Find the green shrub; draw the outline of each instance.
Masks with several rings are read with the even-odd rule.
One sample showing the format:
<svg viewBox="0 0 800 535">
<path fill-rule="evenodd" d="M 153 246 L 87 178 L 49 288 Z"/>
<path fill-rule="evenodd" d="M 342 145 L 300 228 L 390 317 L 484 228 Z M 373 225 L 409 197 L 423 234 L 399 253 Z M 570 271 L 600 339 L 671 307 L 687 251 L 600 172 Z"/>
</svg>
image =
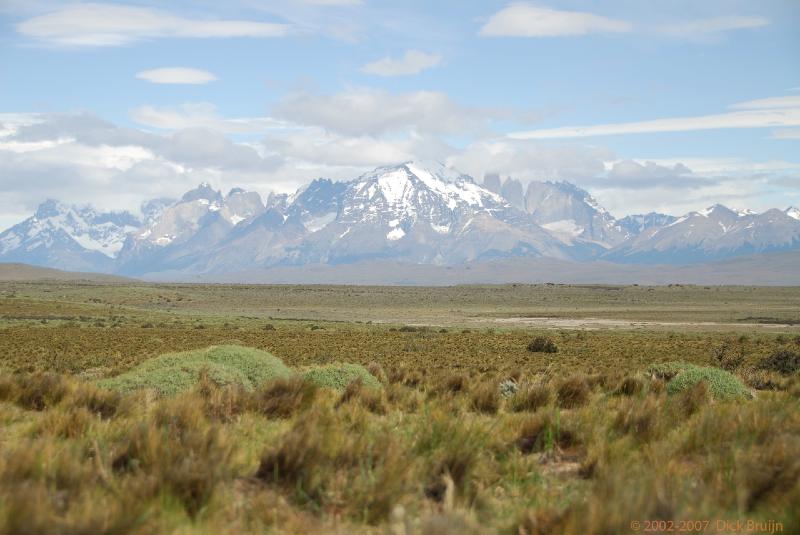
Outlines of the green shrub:
<svg viewBox="0 0 800 535">
<path fill-rule="evenodd" d="M 117 376 L 98 381 L 98 385 L 104 388 L 121 392 L 128 392 L 141 389 L 153 389 L 164 395 L 172 395 L 188 390 L 197 383 L 202 370 L 206 372 L 213 381 L 220 385 L 239 385 L 249 392 L 270 379 L 291 376 L 292 372 L 281 360 L 267 352 L 252 348 L 232 345 L 226 345 L 179 353 L 166 354 L 146 361 L 133 369 Z"/>
<path fill-rule="evenodd" d="M 726 371 L 718 368 L 692 366 L 676 375 L 667 385 L 667 392 L 672 395 L 685 391 L 700 382 L 705 382 L 713 398 L 717 400 L 744 399 L 752 396 L 746 387 L 737 377 Z"/>
<path fill-rule="evenodd" d="M 360 365 L 348 363 L 342 363 L 313 368 L 304 374 L 305 379 L 322 387 L 330 388 L 338 390 L 343 390 L 352 382 L 360 379 L 364 387 L 372 388 L 381 388 L 381 383 L 367 369 Z"/>
</svg>

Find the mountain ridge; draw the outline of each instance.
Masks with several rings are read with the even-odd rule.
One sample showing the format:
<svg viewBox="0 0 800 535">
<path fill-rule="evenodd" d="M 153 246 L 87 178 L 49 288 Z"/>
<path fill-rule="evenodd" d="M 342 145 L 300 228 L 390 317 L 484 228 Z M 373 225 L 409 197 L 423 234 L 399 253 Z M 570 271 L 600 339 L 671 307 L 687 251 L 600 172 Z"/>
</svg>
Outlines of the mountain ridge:
<svg viewBox="0 0 800 535">
<path fill-rule="evenodd" d="M 772 209 L 759 214 L 716 205 L 677 217 L 653 212 L 616 219 L 586 191 L 568 182 L 530 182 L 526 190 L 516 179 L 487 175 L 483 184 L 440 163 L 407 162 L 377 168 L 345 182 L 318 177 L 291 194 L 270 194 L 265 202 L 258 193 L 234 187 L 226 195 L 204 182 L 175 200 L 157 199 L 143 203 L 140 217 L 126 212 L 101 212 L 89 206 L 70 206 L 51 199 L 42 203 L 34 215 L 0 234 L 0 262 L 20 262 L 79 271 L 91 271 L 136 276 L 163 273 L 183 273 L 187 276 L 309 265 L 337 265 L 387 261 L 413 265 L 451 266 L 525 258 L 546 258 L 569 262 L 605 261 L 623 264 L 665 265 L 698 264 L 756 254 L 800 249 L 800 209 Z"/>
</svg>

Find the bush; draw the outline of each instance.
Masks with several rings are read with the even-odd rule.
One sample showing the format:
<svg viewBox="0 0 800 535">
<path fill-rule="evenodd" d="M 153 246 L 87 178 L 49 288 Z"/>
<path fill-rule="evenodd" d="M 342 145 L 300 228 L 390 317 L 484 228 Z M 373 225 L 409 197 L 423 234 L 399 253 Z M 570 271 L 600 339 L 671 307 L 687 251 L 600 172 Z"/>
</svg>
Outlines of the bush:
<svg viewBox="0 0 800 535">
<path fill-rule="evenodd" d="M 392 509 L 410 489 L 409 465 L 393 432 L 386 430 L 373 433 L 358 432 L 336 417 L 334 413 L 311 410 L 305 417 L 296 419 L 291 429 L 276 441 L 272 440 L 262 455 L 255 477 L 267 484 L 282 488 L 301 504 L 310 504 L 315 509 L 336 509 L 360 520 L 375 524 L 386 519 Z"/>
<path fill-rule="evenodd" d="M 101 387 L 125 393 L 141 389 L 152 389 L 163 395 L 172 395 L 189 390 L 198 382 L 202 370 L 206 370 L 210 378 L 220 386 L 237 385 L 251 392 L 258 386 L 273 378 L 291 376 L 292 372 L 281 360 L 267 352 L 252 348 L 232 345 L 215 346 L 205 349 L 163 355 L 146 361 L 130 371 L 111 378 L 100 380 L 97 384 Z"/>
<path fill-rule="evenodd" d="M 558 406 L 562 408 L 574 408 L 582 406 L 586 404 L 589 398 L 590 388 L 585 378 L 581 376 L 572 376 L 561 383 L 557 389 L 557 398 Z"/>
<path fill-rule="evenodd" d="M 462 374 L 451 374 L 443 378 L 436 387 L 436 392 L 442 392 L 457 393 L 466 390 L 468 383 L 468 378 Z"/>
<path fill-rule="evenodd" d="M 556 353 L 558 350 L 556 345 L 551 338 L 547 337 L 536 337 L 529 343 L 527 347 L 528 351 L 533 352 L 552 353 Z"/>
<path fill-rule="evenodd" d="M 509 406 L 512 411 L 517 412 L 527 411 L 534 412 L 540 408 L 548 405 L 553 397 L 552 388 L 547 384 L 536 384 L 526 386 L 519 390 L 515 395 L 511 397 Z"/>
<path fill-rule="evenodd" d="M 638 394 L 644 389 L 644 382 L 640 379 L 636 377 L 625 377 L 614 392 L 616 395 L 631 396 Z"/>
<path fill-rule="evenodd" d="M 650 366 L 647 370 L 648 374 L 656 378 L 668 381 L 670 380 L 683 371 L 697 366 L 690 363 L 681 361 L 671 361 L 669 362 L 661 363 Z"/>
<path fill-rule="evenodd" d="M 474 411 L 486 414 L 495 414 L 499 410 L 500 402 L 500 393 L 497 384 L 493 382 L 486 382 L 479 385 L 472 393 L 470 405 Z"/>
<path fill-rule="evenodd" d="M 257 411 L 269 417 L 278 418 L 288 418 L 299 411 L 309 407 L 315 398 L 317 386 L 301 377 L 291 377 L 287 378 L 279 377 L 268 383 L 258 390 L 254 397 L 254 406 Z"/>
<path fill-rule="evenodd" d="M 517 448 L 524 454 L 568 448 L 578 443 L 576 435 L 569 426 L 564 426 L 557 414 L 554 418 L 551 414 L 539 414 L 531 417 L 522 424 L 516 442 Z"/>
<path fill-rule="evenodd" d="M 339 390 L 344 390 L 352 381 L 360 380 L 365 387 L 372 388 L 381 388 L 381 383 L 367 369 L 360 365 L 348 363 L 343 363 L 313 368 L 305 373 L 303 377 L 307 380 L 319 386 Z"/>
<path fill-rule="evenodd" d="M 336 405 L 337 407 L 350 403 L 357 403 L 365 408 L 371 413 L 381 415 L 387 413 L 386 400 L 383 390 L 373 388 L 365 387 L 360 379 L 352 382 L 346 387 L 342 395 Z"/>
<path fill-rule="evenodd" d="M 622 433 L 628 434 L 635 437 L 643 443 L 655 438 L 659 406 L 653 397 L 648 397 L 643 400 L 627 400 L 621 407 L 613 423 L 615 429 Z"/>
<path fill-rule="evenodd" d="M 715 400 L 746 399 L 752 396 L 740 379 L 728 372 L 719 368 L 701 367 L 694 366 L 677 374 L 667 385 L 667 393 L 674 394 L 682 392 L 701 382 L 706 382 L 710 393 Z"/>
<path fill-rule="evenodd" d="M 186 397 L 170 400 L 167 404 L 158 406 L 146 420 L 127 429 L 117 445 L 111 466 L 115 473 L 142 474 L 154 481 L 153 491 L 165 489 L 180 501 L 189 515 L 194 518 L 210 499 L 219 483 L 229 476 L 232 447 L 218 427 L 208 425 L 200 405 L 194 399 Z"/>
<path fill-rule="evenodd" d="M 682 415 L 687 418 L 700 410 L 704 406 L 710 402 L 711 396 L 707 383 L 702 380 L 691 387 L 685 390 L 677 395 L 677 405 Z"/>
<path fill-rule="evenodd" d="M 367 366 L 367 371 L 381 382 L 381 383 L 385 383 L 387 380 L 387 376 L 381 364 L 375 361 L 371 361 Z"/>
<path fill-rule="evenodd" d="M 762 359 L 758 366 L 759 369 L 773 371 L 777 372 L 783 375 L 790 375 L 800 370 L 800 354 L 787 350 L 781 350 L 773 353 L 769 356 Z"/>
<path fill-rule="evenodd" d="M 71 386 L 63 376 L 50 372 L 16 376 L 16 403 L 25 409 L 41 411 L 58 405 L 65 396 L 69 393 Z"/>
<path fill-rule="evenodd" d="M 764 369 L 750 368 L 745 368 L 739 371 L 739 375 L 748 387 L 758 390 L 787 390 L 791 379 L 782 375 L 777 372 Z"/>
</svg>

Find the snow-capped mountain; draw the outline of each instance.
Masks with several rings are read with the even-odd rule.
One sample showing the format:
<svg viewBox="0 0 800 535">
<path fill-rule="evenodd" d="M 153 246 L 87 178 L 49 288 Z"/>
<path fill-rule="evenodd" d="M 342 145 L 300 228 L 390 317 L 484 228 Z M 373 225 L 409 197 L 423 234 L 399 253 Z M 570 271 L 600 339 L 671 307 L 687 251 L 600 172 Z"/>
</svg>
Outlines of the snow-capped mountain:
<svg viewBox="0 0 800 535">
<path fill-rule="evenodd" d="M 127 212 L 99 212 L 89 206 L 70 206 L 54 200 L 47 200 L 40 205 L 33 216 L 3 232 L 0 236 L 0 262 L 24 262 L 63 269 L 108 272 L 114 269 L 116 257 L 123 247 L 127 234 L 137 229 L 141 223 L 136 217 Z"/>
<path fill-rule="evenodd" d="M 654 212 L 650 212 L 646 214 L 637 214 L 626 216 L 617 221 L 631 236 L 637 235 L 647 229 L 666 226 L 676 221 L 678 218 L 670 215 Z"/>
<path fill-rule="evenodd" d="M 231 230 L 238 225 L 252 220 L 261 214 L 265 208 L 258 193 L 245 191 L 239 188 L 232 189 L 225 197 L 205 182 L 185 193 L 179 201 L 162 208 L 157 215 L 148 217 L 147 223 L 129 235 L 119 256 L 119 271 L 123 273 L 137 273 L 142 270 L 184 268 L 203 256 L 209 249 L 227 237 Z"/>
<path fill-rule="evenodd" d="M 705 262 L 743 255 L 795 249 L 800 247 L 800 221 L 792 217 L 789 210 L 772 209 L 760 214 L 747 210 L 734 210 L 718 204 L 701 211 L 691 212 L 664 226 L 646 229 L 637 236 L 606 254 L 604 258 L 614 261 L 645 263 L 687 264 Z"/>
<path fill-rule="evenodd" d="M 313 229 L 298 250 L 299 258 L 306 261 L 335 263 L 374 258 L 393 258 L 422 263 L 444 264 L 496 256 L 513 255 L 515 250 L 526 250 L 529 255 L 565 257 L 561 244 L 522 213 L 512 207 L 500 196 L 474 183 L 470 177 L 454 172 L 440 164 L 424 165 L 414 162 L 408 162 L 397 166 L 379 168 L 343 185 L 343 189 L 337 191 L 337 211 L 335 216 L 331 206 L 326 214 L 317 214 L 317 223 L 320 217 L 331 219 L 323 227 Z M 300 194 L 289 209 L 289 214 L 305 199 Z"/>
<path fill-rule="evenodd" d="M 0 234 L 0 261 L 21 262 L 73 270 L 113 272 L 133 276 L 166 274 L 172 277 L 252 271 L 271 267 L 317 264 L 343 264 L 374 260 L 451 266 L 487 260 L 520 257 L 542 257 L 576 261 L 599 259 L 617 262 L 682 264 L 709 261 L 754 253 L 800 249 L 800 210 L 793 208 L 756 213 L 732 210 L 720 205 L 679 217 L 653 213 L 616 219 L 583 190 L 567 182 L 532 182 L 525 192 L 520 181 L 489 176 L 481 186 L 471 178 L 437 163 L 410 162 L 376 169 L 349 181 L 315 180 L 291 194 L 269 194 L 265 204 L 257 193 L 235 188 L 225 195 L 205 183 L 185 193 L 179 200 L 157 199 L 142 204 L 140 218 L 127 213 L 103 213 L 88 207 L 67 206 L 52 200 L 43 203 L 32 217 Z"/>
<path fill-rule="evenodd" d="M 550 231 L 566 243 L 581 242 L 598 245 L 602 248 L 610 248 L 629 238 L 629 232 L 586 191 L 566 182 L 530 182 L 525 197 L 525 210 L 532 215 L 534 221 Z"/>
</svg>

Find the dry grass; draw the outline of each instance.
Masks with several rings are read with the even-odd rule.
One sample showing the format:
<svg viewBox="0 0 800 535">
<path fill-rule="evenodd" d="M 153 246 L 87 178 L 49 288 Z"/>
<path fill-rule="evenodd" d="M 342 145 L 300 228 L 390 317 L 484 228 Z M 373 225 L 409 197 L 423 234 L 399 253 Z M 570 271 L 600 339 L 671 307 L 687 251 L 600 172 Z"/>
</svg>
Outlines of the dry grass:
<svg viewBox="0 0 800 535">
<path fill-rule="evenodd" d="M 53 295 L 81 296 L 81 302 L 9 299 L 0 302 L 0 310 L 37 319 L 11 321 L 0 333 L 0 533 L 516 533 L 606 534 L 630 532 L 630 521 L 649 519 L 771 519 L 783 523 L 784 533 L 800 532 L 796 504 L 800 502 L 800 376 L 758 367 L 762 360 L 780 351 L 798 351 L 793 338 L 753 333 L 732 339 L 729 333 L 489 330 L 470 328 L 391 330 L 392 326 L 269 319 L 273 329 L 264 329 L 267 317 L 212 316 L 219 295 L 238 295 L 239 290 L 145 287 L 135 290 L 109 289 L 107 295 L 65 287 Z M 336 391 L 294 377 L 275 379 L 248 390 L 219 382 L 203 369 L 186 393 L 162 398 L 143 392 L 117 393 L 97 387 L 96 380 L 131 369 L 151 356 L 234 342 L 272 352 L 297 371 L 346 361 L 363 365 L 379 383 L 348 382 Z M 662 365 L 676 360 L 703 366 L 725 366 L 757 393 L 754 399 L 714 399 L 704 379 L 670 396 L 666 380 L 677 375 Z M 549 336 L 558 347 L 557 355 L 528 352 L 527 345 L 535 336 Z M 182 316 L 165 312 L 166 302 L 208 313 Z M 504 398 L 498 386 L 510 378 L 518 390 Z M 637 288 L 627 297 L 645 299 L 648 291 Z M 120 308 L 126 303 L 155 310 Z M 725 359 L 714 355 L 726 343 Z M 686 303 L 687 290 L 674 289 Z"/>
</svg>

